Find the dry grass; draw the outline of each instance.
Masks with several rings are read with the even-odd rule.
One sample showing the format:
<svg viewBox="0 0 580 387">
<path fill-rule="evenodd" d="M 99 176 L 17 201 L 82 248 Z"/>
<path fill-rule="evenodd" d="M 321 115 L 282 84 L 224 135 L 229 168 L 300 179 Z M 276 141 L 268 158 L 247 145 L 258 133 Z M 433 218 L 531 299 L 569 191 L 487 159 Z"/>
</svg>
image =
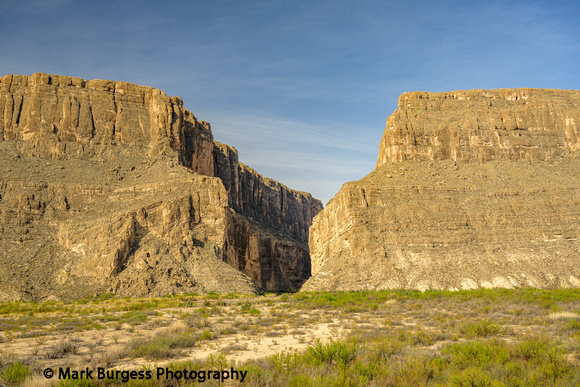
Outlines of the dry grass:
<svg viewBox="0 0 580 387">
<path fill-rule="evenodd" d="M 25 303 L 0 303 L 0 370 L 16 374 L 31 371 L 23 377 L 29 385 L 38 385 L 44 368 L 68 366 L 79 369 L 101 367 L 122 370 L 140 370 L 144 367 L 163 366 L 177 367 L 189 364 L 197 369 L 214 364 L 218 358 L 229 366 L 248 370 L 249 385 L 398 385 L 404 380 L 426 384 L 487 385 L 492 382 L 506 385 L 544 383 L 559 385 L 580 382 L 580 290 L 485 290 L 454 292 L 422 292 L 406 291 L 275 294 L 252 297 L 243 295 L 211 296 L 188 295 L 154 299 L 117 299 L 105 297 L 77 302 Z M 478 357 L 505 347 L 507 351 L 500 357 L 489 358 L 485 369 L 477 365 Z M 536 379 L 529 379 L 526 373 L 531 373 Z M 465 359 L 474 358 L 473 366 Z"/>
</svg>

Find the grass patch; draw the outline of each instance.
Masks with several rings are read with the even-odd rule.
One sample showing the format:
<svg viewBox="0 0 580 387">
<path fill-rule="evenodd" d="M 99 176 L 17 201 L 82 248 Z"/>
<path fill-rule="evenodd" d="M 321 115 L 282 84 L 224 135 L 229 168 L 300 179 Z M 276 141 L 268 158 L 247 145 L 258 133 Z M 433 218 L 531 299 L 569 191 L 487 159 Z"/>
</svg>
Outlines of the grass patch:
<svg viewBox="0 0 580 387">
<path fill-rule="evenodd" d="M 66 301 L 0 303 L 0 339 L 4 352 L 0 351 L 0 377 L 17 374 L 26 366 L 37 378 L 42 370 L 54 364 L 54 360 L 82 368 L 87 365 L 113 367 L 119 364 L 131 364 L 135 358 L 145 358 L 153 364 L 173 360 L 169 367 L 178 367 L 187 363 L 194 369 L 226 367 L 229 356 L 237 356 L 241 352 L 260 354 L 260 345 L 282 351 L 275 356 L 236 364 L 236 368 L 249 371 L 244 384 L 255 386 L 416 386 L 504 385 L 509 386 L 542 385 L 580 385 L 580 293 L 579 289 L 549 290 L 527 289 L 483 289 L 471 291 L 416 291 L 412 290 L 265 294 L 261 296 L 235 295 L 184 295 L 142 299 L 105 297 Z M 179 361 L 198 346 L 214 354 L 203 361 L 184 363 Z M 98 344 L 85 343 L 87 330 L 92 331 L 94 340 L 101 339 Z M 6 368 L 17 361 L 22 361 L 20 371 Z M 153 380 L 149 385 L 162 385 Z M 14 348 L 22 352 L 13 355 Z M 153 335 L 152 330 L 163 331 Z"/>
<path fill-rule="evenodd" d="M 382 338 L 361 343 L 356 341 L 331 341 L 325 345 L 318 340 L 302 354 L 283 353 L 270 357 L 266 362 L 245 364 L 250 376 L 250 384 L 258 386 L 276 385 L 335 386 L 341 385 L 356 386 L 374 385 L 389 386 L 443 385 L 461 386 L 576 385 L 580 380 L 579 368 L 565 359 L 556 345 L 546 340 L 533 338 L 517 344 L 510 344 L 496 338 L 450 344 L 442 349 L 440 354 L 411 350 L 408 343 L 392 338 Z"/>
<path fill-rule="evenodd" d="M 197 342 L 197 337 L 190 333 L 186 333 L 170 335 L 165 333 L 163 334 L 159 334 L 150 339 L 142 338 L 134 338 L 126 345 L 125 349 L 130 357 L 143 357 L 154 360 L 172 358 L 181 355 L 183 349 L 194 347 Z"/>
<path fill-rule="evenodd" d="M 469 337 L 476 338 L 485 338 L 491 336 L 497 335 L 501 332 L 501 328 L 497 325 L 492 323 L 487 320 L 482 320 L 475 323 L 469 323 L 465 325 L 461 328 L 462 333 L 463 333 Z"/>
</svg>

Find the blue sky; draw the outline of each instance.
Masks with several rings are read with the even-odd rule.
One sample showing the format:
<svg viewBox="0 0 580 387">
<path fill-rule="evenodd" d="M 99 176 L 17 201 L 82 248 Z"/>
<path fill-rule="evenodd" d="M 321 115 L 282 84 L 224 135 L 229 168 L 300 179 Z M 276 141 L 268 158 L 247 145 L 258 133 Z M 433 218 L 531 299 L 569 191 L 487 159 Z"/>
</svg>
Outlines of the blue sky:
<svg viewBox="0 0 580 387">
<path fill-rule="evenodd" d="M 211 122 L 215 140 L 237 147 L 241 160 L 263 174 L 296 189 L 306 190 L 326 203 L 345 182 L 359 179 L 373 170 L 386 119 L 396 107 L 398 95 L 408 90 L 445 91 L 458 89 L 524 87 L 580 89 L 580 2 L 574 1 L 300 1 L 229 1 L 163 1 L 1 0 L 0 5 L 0 74 L 31 74 L 36 72 L 125 81 L 152 86 L 183 98 L 185 106 L 199 119 Z"/>
</svg>

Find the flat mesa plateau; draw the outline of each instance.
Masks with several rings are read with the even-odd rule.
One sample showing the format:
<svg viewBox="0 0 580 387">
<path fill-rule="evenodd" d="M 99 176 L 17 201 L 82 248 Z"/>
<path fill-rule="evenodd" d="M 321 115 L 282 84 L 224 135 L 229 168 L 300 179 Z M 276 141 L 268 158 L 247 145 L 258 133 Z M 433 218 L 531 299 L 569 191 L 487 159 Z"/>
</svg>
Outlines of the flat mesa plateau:
<svg viewBox="0 0 580 387">
<path fill-rule="evenodd" d="M 164 367 L 172 371 L 234 369 L 248 372 L 245 382 L 227 380 L 225 385 L 282 386 L 300 383 L 307 385 L 328 385 L 344 379 L 354 386 L 448 385 L 472 382 L 505 385 L 577 385 L 580 380 L 580 293 L 577 289 L 541 290 L 528 288 L 512 290 L 500 289 L 461 291 L 410 291 L 324 292 L 253 296 L 240 294 L 178 295 L 159 298 L 121 299 L 104 296 L 76 301 L 16 302 L 0 304 L 0 369 L 5 372 L 17 362 L 25 386 L 57 385 L 59 380 L 47 380 L 42 373 L 46 368 L 68 367 L 72 369 L 149 370 Z M 153 377 L 147 385 L 191 385 L 191 380 L 166 380 Z M 107 381 L 89 380 L 88 385 L 126 385 L 119 379 Z M 15 373 L 5 374 L 3 380 L 15 380 Z M 209 385 L 220 385 L 218 381 L 205 381 Z M 70 381 L 72 386 L 81 381 Z"/>
</svg>

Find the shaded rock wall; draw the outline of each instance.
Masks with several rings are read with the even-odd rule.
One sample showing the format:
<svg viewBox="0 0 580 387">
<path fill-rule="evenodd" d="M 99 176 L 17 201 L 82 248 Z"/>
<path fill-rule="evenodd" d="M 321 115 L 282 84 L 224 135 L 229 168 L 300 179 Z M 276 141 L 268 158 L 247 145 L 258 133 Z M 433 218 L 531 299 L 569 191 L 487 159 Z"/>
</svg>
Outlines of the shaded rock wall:
<svg viewBox="0 0 580 387">
<path fill-rule="evenodd" d="M 239 162 L 237 151 L 233 147 L 222 144 L 216 142 L 215 153 L 215 164 L 214 168 L 216 175 L 221 178 L 228 193 L 230 207 L 243 214 L 252 220 L 275 230 L 296 240 L 306 242 L 308 241 L 308 231 L 313 218 L 323 207 L 320 201 L 312 197 L 309 193 L 293 190 L 274 180 L 262 176 L 251 168 Z"/>
<path fill-rule="evenodd" d="M 309 252 L 306 243 L 301 243 L 291 238 L 285 237 L 281 234 L 266 230 L 258 223 L 250 221 L 242 215 L 232 211 L 228 214 L 227 233 L 224 255 L 227 262 L 256 281 L 261 288 L 270 290 L 297 289 L 311 276 L 311 270 Z"/>
<path fill-rule="evenodd" d="M 307 243 L 309 227 L 313 218 L 322 208 L 322 203 L 307 193 L 292 190 L 274 180 L 263 177 L 251 168 L 239 162 L 237 151 L 232 147 L 216 142 L 215 151 L 215 164 L 214 169 L 217 176 L 221 178 L 228 193 L 229 206 L 236 212 L 229 217 L 227 245 L 224 256 L 227 262 L 257 281 L 263 288 L 271 290 L 279 289 L 297 289 L 310 275 L 310 261 Z"/>
</svg>

